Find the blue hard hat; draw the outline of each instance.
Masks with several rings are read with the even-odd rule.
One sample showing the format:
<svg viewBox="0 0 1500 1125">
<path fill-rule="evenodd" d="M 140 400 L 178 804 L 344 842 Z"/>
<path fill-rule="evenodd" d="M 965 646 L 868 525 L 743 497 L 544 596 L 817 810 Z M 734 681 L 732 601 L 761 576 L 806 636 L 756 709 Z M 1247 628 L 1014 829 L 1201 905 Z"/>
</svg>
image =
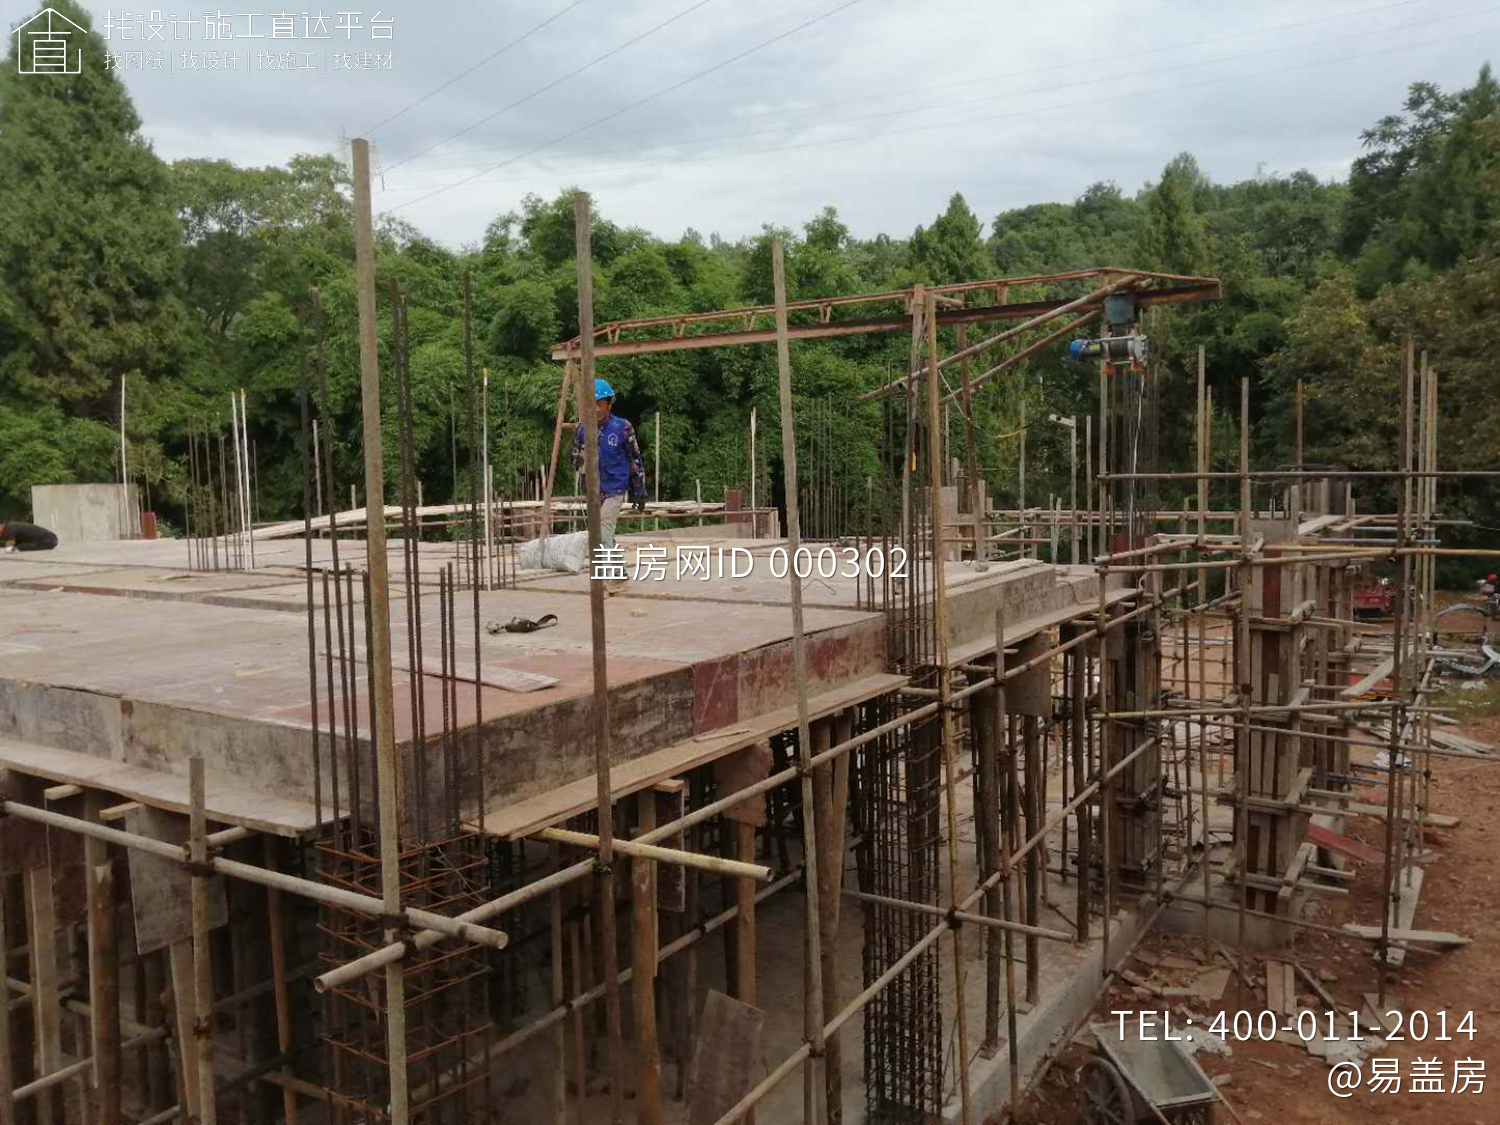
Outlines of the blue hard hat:
<svg viewBox="0 0 1500 1125">
<path fill-rule="evenodd" d="M 612 387 L 608 381 L 602 378 L 596 378 L 594 386 L 596 401 L 606 399 L 613 398 L 615 393 Z"/>
</svg>

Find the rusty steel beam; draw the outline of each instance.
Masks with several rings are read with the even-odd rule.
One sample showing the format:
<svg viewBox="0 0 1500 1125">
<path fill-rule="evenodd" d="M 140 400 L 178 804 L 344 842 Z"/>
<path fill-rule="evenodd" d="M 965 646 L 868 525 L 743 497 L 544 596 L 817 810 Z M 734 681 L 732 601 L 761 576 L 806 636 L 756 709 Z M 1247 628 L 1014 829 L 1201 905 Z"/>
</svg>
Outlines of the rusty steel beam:
<svg viewBox="0 0 1500 1125">
<path fill-rule="evenodd" d="M 773 343 L 776 337 L 775 328 L 754 328 L 739 330 L 635 340 L 598 341 L 595 345 L 596 357 L 638 355 L 750 344 Z M 1020 303 L 939 309 L 937 319 L 939 327 L 1013 319 L 1030 319 L 1068 304 L 1074 297 Z M 788 325 L 789 339 L 831 338 L 909 329 L 910 314 Z M 1201 279 L 1189 284 L 1132 292 L 1140 305 L 1173 304 L 1221 298 L 1221 285 L 1216 279 Z M 746 309 L 716 314 L 716 318 L 750 317 L 760 310 Z M 569 343 L 556 345 L 551 353 L 554 361 L 567 359 Z M 883 294 L 862 299 L 866 301 L 894 299 L 900 296 Z M 641 327 L 645 325 L 600 326 L 600 333 L 618 328 Z M 1081 308 L 1102 307 L 1102 300 Z M 814 308 L 825 302 L 808 302 Z M 991 287 L 1005 282 L 985 283 Z M 844 303 L 858 303 L 844 298 Z"/>
</svg>

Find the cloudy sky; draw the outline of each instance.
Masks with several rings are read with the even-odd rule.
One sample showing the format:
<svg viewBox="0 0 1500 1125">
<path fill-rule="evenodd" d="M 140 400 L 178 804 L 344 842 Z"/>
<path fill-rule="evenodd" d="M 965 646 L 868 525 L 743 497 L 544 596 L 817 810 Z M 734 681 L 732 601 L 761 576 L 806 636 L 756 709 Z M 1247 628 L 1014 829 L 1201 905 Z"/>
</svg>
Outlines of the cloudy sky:
<svg viewBox="0 0 1500 1125">
<path fill-rule="evenodd" d="M 372 38 L 373 5 L 337 26 L 352 3 L 327 8 L 327 39 L 315 38 L 317 8 L 276 3 L 230 16 L 232 39 L 204 42 L 203 9 L 160 2 L 161 40 L 140 23 L 153 13 L 89 2 L 99 30 L 113 17 L 112 50 L 168 50 L 171 70 L 123 72 L 149 137 L 163 158 L 214 157 L 249 165 L 279 164 L 297 152 L 346 153 L 349 136 L 370 135 L 378 159 L 375 204 L 455 247 L 479 239 L 488 220 L 525 196 L 578 184 L 593 193 L 601 214 L 673 238 L 689 227 L 735 239 L 768 222 L 796 226 L 831 203 L 857 235 L 908 234 L 961 190 L 981 217 L 1033 202 L 1072 199 L 1094 180 L 1110 179 L 1132 192 L 1177 152 L 1189 149 L 1218 182 L 1306 167 L 1323 178 L 1345 175 L 1361 129 L 1398 108 L 1411 81 L 1467 86 L 1500 44 L 1500 5 L 1481 1 L 1265 0 L 1250 5 L 1201 0 L 756 0 L 457 0 L 387 3 L 378 13 L 390 37 Z M 239 52 L 236 71 L 184 70 L 183 52 Z M 290 52 L 312 69 L 261 69 L 266 51 Z M 271 39 L 272 15 L 291 14 L 293 39 Z M 31 13 L 31 5 L 0 0 L 7 27 Z M 384 55 L 389 67 L 349 70 L 364 53 Z"/>
</svg>

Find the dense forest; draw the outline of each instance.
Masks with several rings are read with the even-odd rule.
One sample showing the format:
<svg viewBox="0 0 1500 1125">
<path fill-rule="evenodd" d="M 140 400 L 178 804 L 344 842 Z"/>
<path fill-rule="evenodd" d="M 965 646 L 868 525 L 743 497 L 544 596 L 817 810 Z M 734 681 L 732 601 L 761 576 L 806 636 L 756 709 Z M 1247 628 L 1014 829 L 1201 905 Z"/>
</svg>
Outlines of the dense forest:
<svg viewBox="0 0 1500 1125">
<path fill-rule="evenodd" d="M 908 234 L 854 238 L 832 203 L 795 230 L 765 230 L 732 238 L 690 230 L 673 240 L 610 222 L 608 195 L 595 199 L 595 320 L 717 309 L 770 301 L 769 238 L 784 238 L 794 299 L 1111 264 L 1221 277 L 1223 301 L 1154 311 L 1147 323 L 1160 392 L 1160 467 L 1190 467 L 1195 349 L 1204 345 L 1216 403 L 1237 404 L 1239 378 L 1252 378 L 1256 464 L 1289 463 L 1296 382 L 1306 383 L 1306 461 L 1362 468 L 1391 467 L 1397 446 L 1396 398 L 1403 341 L 1411 334 L 1440 371 L 1442 469 L 1500 468 L 1500 218 L 1500 90 L 1486 65 L 1469 88 L 1449 92 L 1423 82 L 1360 136 L 1361 154 L 1342 183 L 1295 171 L 1220 185 L 1186 152 L 1168 160 L 1156 181 L 1129 192 L 1104 179 L 1077 197 L 979 217 L 956 190 L 940 213 Z M 127 381 L 130 463 L 168 526 L 180 526 L 187 425 L 226 424 L 228 389 L 246 388 L 262 520 L 300 515 L 299 402 L 314 333 L 308 294 L 321 294 L 338 477 L 354 481 L 360 451 L 352 218 L 347 166 L 334 156 L 296 155 L 284 167 L 243 168 L 218 160 L 161 161 L 140 133 L 140 120 L 91 36 L 79 76 L 24 82 L 8 59 L 0 79 L 0 517 L 26 512 L 32 484 L 118 479 L 119 390 Z M 387 282 L 399 279 L 410 295 L 410 355 L 420 473 L 429 503 L 454 496 L 453 466 L 469 462 L 461 279 L 471 277 L 476 364 L 490 372 L 490 421 L 497 487 L 513 495 L 548 454 L 560 373 L 548 349 L 577 330 L 571 195 L 525 197 L 494 217 L 477 243 L 453 251 L 391 216 L 378 225 L 382 340 L 389 327 Z M 779 446 L 773 349 L 761 346 L 609 360 L 600 364 L 649 447 L 660 414 L 661 497 L 720 498 L 725 487 L 747 482 L 748 413 L 757 408 L 763 472 Z M 823 419 L 817 456 L 854 496 L 882 467 L 882 407 L 855 398 L 903 369 L 907 340 L 896 334 L 800 344 L 794 354 L 798 407 Z M 975 406 L 979 459 L 1000 503 L 1014 503 L 1018 420 L 1093 411 L 1094 378 L 1055 346 L 985 387 Z M 1067 493 L 1066 431 L 1036 423 L 1028 429 L 1028 499 Z M 1486 482 L 1443 486 L 1443 509 L 1481 525 L 1454 542 L 1500 540 L 1500 489 Z M 1215 409 L 1218 467 L 1232 467 L 1238 411 Z M 1388 506 L 1389 496 L 1370 486 L 1363 504 Z M 57 6 L 86 27 L 87 15 L 65 0 Z"/>
</svg>

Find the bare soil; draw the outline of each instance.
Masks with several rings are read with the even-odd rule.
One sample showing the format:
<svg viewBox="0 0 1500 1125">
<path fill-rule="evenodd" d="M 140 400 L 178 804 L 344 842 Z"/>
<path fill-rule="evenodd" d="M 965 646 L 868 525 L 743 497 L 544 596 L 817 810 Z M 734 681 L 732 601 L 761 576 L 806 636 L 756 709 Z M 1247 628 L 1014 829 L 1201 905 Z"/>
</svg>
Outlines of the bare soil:
<svg viewBox="0 0 1500 1125">
<path fill-rule="evenodd" d="M 1496 862 L 1500 839 L 1500 760 L 1479 762 L 1433 758 L 1432 811 L 1460 817 L 1457 828 L 1427 831 L 1425 845 L 1434 854 L 1420 863 L 1426 872 L 1414 927 L 1468 935 L 1473 943 L 1445 953 L 1408 952 L 1404 967 L 1394 971 L 1387 1006 L 1427 1012 L 1432 1030 L 1425 1041 L 1395 1041 L 1362 1063 L 1367 1083 L 1373 1057 L 1399 1061 L 1400 1093 L 1374 1092 L 1367 1085 L 1343 1099 L 1328 1090 L 1329 1066 L 1299 1045 L 1278 1041 L 1232 1042 L 1232 1056 L 1201 1053 L 1196 1057 L 1209 1076 L 1229 1078 L 1222 1091 L 1241 1121 L 1296 1125 L 1365 1125 L 1391 1121 L 1409 1125 L 1495 1125 L 1500 1122 L 1500 875 Z M 1270 955 L 1296 961 L 1321 978 L 1340 1012 L 1358 1009 L 1362 993 L 1377 991 L 1377 970 L 1371 944 L 1302 930 L 1291 950 Z M 1251 986 L 1232 975 L 1218 1006 L 1140 995 L 1126 982 L 1110 990 L 1095 1013 L 1101 1021 L 1113 1010 L 1158 1011 L 1173 1005 L 1178 1034 L 1190 1006 L 1202 1015 L 1266 1009 L 1264 954 L 1237 954 Z M 1056 1125 L 1087 1120 L 1072 1084 L 1075 1071 L 1091 1054 L 1085 1046 L 1071 1046 L 1029 1096 L 1015 1119 L 1028 1125 Z M 1349 896 L 1319 895 L 1313 920 L 1336 927 L 1350 921 L 1379 924 L 1382 896 L 1383 864 L 1354 864 Z M 1187 985 L 1198 972 L 1146 963 L 1161 954 L 1175 952 L 1207 964 L 1223 964 L 1218 946 L 1201 938 L 1150 937 L 1141 944 L 1147 956 L 1129 967 L 1156 986 Z M 1411 1066 L 1417 1058 L 1441 1061 L 1444 1093 L 1409 1093 Z M 1486 1073 L 1482 1092 L 1451 1093 L 1457 1059 L 1484 1060 Z M 1443 728 L 1500 746 L 1500 716 L 1490 715 Z M 1378 819 L 1361 816 L 1350 821 L 1348 833 L 1377 848 L 1383 847 L 1384 828 Z M 1439 1042 L 1437 1012 L 1447 1012 L 1450 1036 L 1467 1011 L 1477 1034 Z M 1357 790 L 1364 802 L 1384 804 L 1383 786 Z M 1221 1125 L 1237 1118 L 1220 1106 L 1215 1120 Z M 1356 747 L 1356 760 L 1368 761 L 1373 751 Z M 1328 1006 L 1320 999 L 1312 1007 L 1320 1013 Z M 1299 992 L 1312 992 L 1299 977 Z"/>
</svg>

